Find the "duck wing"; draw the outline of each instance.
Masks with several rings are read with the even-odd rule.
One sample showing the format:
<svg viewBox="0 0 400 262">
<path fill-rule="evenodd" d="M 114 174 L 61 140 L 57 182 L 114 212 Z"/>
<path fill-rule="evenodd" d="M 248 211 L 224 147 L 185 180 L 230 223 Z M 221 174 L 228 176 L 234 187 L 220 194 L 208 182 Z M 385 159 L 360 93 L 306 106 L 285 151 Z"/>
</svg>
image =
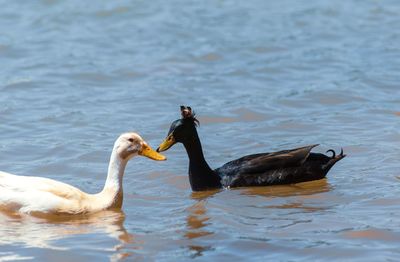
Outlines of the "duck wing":
<svg viewBox="0 0 400 262">
<path fill-rule="evenodd" d="M 302 166 L 306 161 L 312 149 L 319 144 L 315 144 L 294 149 L 268 153 L 264 153 L 249 155 L 229 162 L 214 171 L 221 177 L 221 183 L 225 186 L 234 186 L 236 181 L 244 179 L 249 182 L 241 182 L 239 186 L 252 185 L 261 185 L 266 184 L 265 180 L 270 181 L 276 173 L 275 171 L 289 169 Z"/>
<path fill-rule="evenodd" d="M 22 213 L 39 212 L 45 213 L 54 211 L 66 206 L 71 206 L 71 203 L 78 202 L 81 200 L 84 193 L 78 189 L 74 187 L 64 183 L 50 179 L 41 177 L 19 176 L 0 171 L 0 209 L 4 209 L 22 212 Z"/>
</svg>

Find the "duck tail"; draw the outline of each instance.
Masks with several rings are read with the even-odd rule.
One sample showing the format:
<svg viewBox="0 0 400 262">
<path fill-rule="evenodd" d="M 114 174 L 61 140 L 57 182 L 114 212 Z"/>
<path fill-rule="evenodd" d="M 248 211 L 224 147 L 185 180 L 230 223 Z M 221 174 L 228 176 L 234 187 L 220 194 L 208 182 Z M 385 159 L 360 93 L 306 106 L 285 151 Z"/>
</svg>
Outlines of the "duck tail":
<svg viewBox="0 0 400 262">
<path fill-rule="evenodd" d="M 331 152 L 332 154 L 332 155 L 329 161 L 324 165 L 324 170 L 325 168 L 327 172 L 335 163 L 339 161 L 345 157 L 346 157 L 346 154 L 344 154 L 343 149 L 344 148 L 341 148 L 341 152 L 339 154 L 335 154 L 337 153 L 332 149 L 330 149 L 325 153 Z"/>
</svg>

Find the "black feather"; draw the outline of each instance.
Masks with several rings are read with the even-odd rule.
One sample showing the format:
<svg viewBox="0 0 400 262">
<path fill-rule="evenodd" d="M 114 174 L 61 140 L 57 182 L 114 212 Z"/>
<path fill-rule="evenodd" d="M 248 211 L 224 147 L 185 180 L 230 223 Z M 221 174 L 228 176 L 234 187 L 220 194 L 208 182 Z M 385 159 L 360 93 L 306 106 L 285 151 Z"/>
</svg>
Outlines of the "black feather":
<svg viewBox="0 0 400 262">
<path fill-rule="evenodd" d="M 325 177 L 330 169 L 336 162 L 345 157 L 342 149 L 340 155 L 336 156 L 335 151 L 331 149 L 326 152 L 332 152 L 332 157 L 318 153 L 311 153 L 311 150 L 318 145 L 311 145 L 294 149 L 280 151 L 278 152 L 253 154 L 245 156 L 227 163 L 221 167 L 214 170 L 209 167 L 204 157 L 200 140 L 196 128 L 199 123 L 190 107 L 181 106 L 181 109 L 183 118 L 177 120 L 172 123 L 168 135 L 172 134 L 176 142 L 183 143 L 190 159 L 189 166 L 189 178 L 192 190 L 196 191 L 224 187 L 255 186 L 259 186 L 296 183 L 321 179 Z"/>
</svg>

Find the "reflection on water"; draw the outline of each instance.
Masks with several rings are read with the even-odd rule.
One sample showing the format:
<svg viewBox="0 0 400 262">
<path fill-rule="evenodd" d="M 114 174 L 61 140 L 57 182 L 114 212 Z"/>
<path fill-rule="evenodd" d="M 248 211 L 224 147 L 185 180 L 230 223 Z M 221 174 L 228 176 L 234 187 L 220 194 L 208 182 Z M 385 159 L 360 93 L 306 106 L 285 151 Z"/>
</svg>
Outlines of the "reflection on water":
<svg viewBox="0 0 400 262">
<path fill-rule="evenodd" d="M 207 221 L 211 218 L 207 215 L 205 204 L 206 203 L 202 200 L 187 209 L 188 213 L 187 220 L 187 225 L 188 229 L 186 233 L 185 232 L 185 237 L 189 239 L 192 239 L 212 234 L 212 232 L 206 231 L 203 228 L 207 225 Z"/>
<path fill-rule="evenodd" d="M 196 192 L 192 192 L 191 194 L 191 198 L 195 200 L 205 200 L 211 197 L 212 197 L 219 192 L 221 192 L 221 189 L 215 189 L 213 190 L 202 191 Z"/>
<path fill-rule="evenodd" d="M 327 209 L 323 207 L 318 207 L 308 206 L 303 203 L 297 203 L 299 202 L 291 203 L 279 205 L 271 205 L 267 206 L 270 208 L 289 209 L 300 209 L 304 212 L 312 212 L 319 211 Z"/>
<path fill-rule="evenodd" d="M 254 196 L 254 195 L 270 197 L 280 197 L 297 196 L 301 196 L 305 197 L 314 195 L 318 193 L 329 192 L 332 188 L 326 178 L 315 181 L 301 183 L 288 185 L 280 185 L 264 187 L 249 187 L 241 189 L 241 194 L 245 195 Z"/>
<path fill-rule="evenodd" d="M 206 230 L 207 223 L 210 219 L 209 215 L 208 217 L 205 200 L 200 200 L 186 210 L 188 211 L 187 219 L 187 228 L 184 234 L 185 238 L 190 240 L 214 234 L 213 232 Z M 208 251 L 213 249 L 210 245 L 199 245 L 193 244 L 193 240 L 192 242 L 187 245 L 192 254 L 191 257 L 194 258 L 200 256 L 202 256 L 203 252 Z"/>
<path fill-rule="evenodd" d="M 118 240 L 118 244 L 114 246 L 113 250 L 117 251 L 125 245 L 134 243 L 135 240 L 133 235 L 127 232 L 124 226 L 125 215 L 122 211 L 114 210 L 109 210 L 91 214 L 74 216 L 68 215 L 42 215 L 39 217 L 23 214 L 4 212 L 0 212 L 0 224 L 7 225 L 7 229 L 0 234 L 0 245 L 10 245 L 23 243 L 24 247 L 45 248 L 53 250 L 67 250 L 71 248 L 67 246 L 63 246 L 63 240 L 73 236 L 98 233 L 103 233 L 114 239 Z M 128 254 L 122 254 L 124 257 Z"/>
<path fill-rule="evenodd" d="M 358 238 L 368 240 L 382 241 L 389 242 L 394 242 L 399 243 L 400 241 L 400 233 L 398 233 L 386 230 L 372 229 L 366 229 L 368 230 L 349 231 L 344 233 L 344 236 L 348 238 Z"/>
<path fill-rule="evenodd" d="M 276 151 L 320 142 L 315 152 L 343 147 L 348 156 L 333 167 L 325 180 L 295 185 L 230 189 L 191 194 L 187 173 L 187 157 L 183 147 L 177 145 L 167 153 L 168 161 L 159 164 L 140 157 L 128 165 L 124 179 L 124 213 L 111 211 L 80 218 L 41 218 L 2 213 L 0 217 L 0 260 L 30 258 L 39 261 L 106 261 L 110 260 L 185 261 L 194 257 L 206 261 L 323 261 L 328 260 L 397 261 L 400 208 L 399 137 L 400 124 L 399 73 L 400 5 L 399 1 L 322 0 L 240 1 L 227 0 L 183 1 L 97 1 L 95 5 L 85 1 L 3 1 L 0 10 L 0 59 L 3 66 L 0 73 L 0 169 L 17 174 L 50 177 L 92 192 L 103 186 L 111 146 L 118 134 L 131 130 L 137 131 L 155 147 L 163 139 L 171 121 L 179 117 L 179 104 L 190 104 L 202 122 L 199 130 L 206 157 L 213 168 L 247 154 Z"/>
<path fill-rule="evenodd" d="M 205 245 L 195 244 L 194 240 L 201 237 L 210 236 L 214 234 L 211 230 L 207 230 L 207 227 L 209 224 L 210 217 L 207 213 L 207 198 L 211 197 L 221 190 L 209 190 L 211 191 L 195 192 L 191 193 L 191 198 L 196 202 L 186 209 L 187 216 L 186 219 L 186 228 L 183 234 L 188 241 L 187 246 L 191 254 L 191 258 L 202 256 L 203 252 L 213 250 L 213 247 L 210 245 Z"/>
<path fill-rule="evenodd" d="M 215 249 L 215 243 L 206 240 L 216 238 L 218 224 L 225 223 L 226 227 L 230 222 L 233 231 L 241 231 L 249 229 L 249 225 L 261 227 L 261 223 L 265 218 L 262 212 L 259 212 L 259 207 L 272 212 L 276 212 L 280 209 L 286 212 L 287 222 L 275 224 L 276 222 L 270 221 L 272 228 L 276 227 L 281 230 L 295 226 L 298 224 L 310 223 L 312 220 L 308 218 L 296 218 L 293 222 L 289 217 L 298 213 L 303 214 L 318 212 L 324 212 L 329 208 L 319 202 L 314 203 L 304 203 L 309 200 L 318 201 L 326 200 L 320 194 L 330 192 L 332 186 L 327 182 L 327 179 L 290 185 L 282 185 L 263 187 L 234 188 L 222 190 L 213 190 L 201 192 L 195 192 L 191 193 L 191 198 L 196 201 L 189 207 L 185 209 L 187 214 L 186 221 L 186 227 L 182 235 L 188 240 L 184 243 L 191 252 L 191 257 L 203 256 L 205 252 L 211 251 Z M 209 214 L 210 203 L 221 194 L 228 197 L 222 202 L 211 204 L 212 208 L 219 207 L 219 216 Z M 266 236 L 254 236 L 251 234 L 248 236 L 241 236 L 242 239 L 261 241 L 267 241 Z M 274 204 L 273 198 L 280 199 L 287 199 L 287 201 L 278 201 L 280 204 Z M 235 208 L 234 205 L 241 205 L 241 208 Z"/>
</svg>

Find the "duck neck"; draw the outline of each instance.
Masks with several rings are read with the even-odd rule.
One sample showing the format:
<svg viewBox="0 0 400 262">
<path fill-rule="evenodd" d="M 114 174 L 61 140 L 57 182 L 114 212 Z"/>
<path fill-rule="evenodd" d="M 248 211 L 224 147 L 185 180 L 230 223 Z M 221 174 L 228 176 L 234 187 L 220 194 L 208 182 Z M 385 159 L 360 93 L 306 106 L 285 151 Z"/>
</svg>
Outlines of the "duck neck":
<svg viewBox="0 0 400 262">
<path fill-rule="evenodd" d="M 197 191 L 213 188 L 221 187 L 220 179 L 218 175 L 210 168 L 204 157 L 204 156 L 200 140 L 197 133 L 197 129 L 193 128 L 193 132 L 183 143 L 188 155 L 189 159 L 189 178 L 192 190 Z"/>
<path fill-rule="evenodd" d="M 123 191 L 122 182 L 125 169 L 128 161 L 123 159 L 117 154 L 116 150 L 113 150 L 110 159 L 107 178 L 103 189 L 100 194 L 102 195 L 105 202 L 104 205 L 108 208 L 119 208 L 122 206 L 123 198 Z"/>
</svg>

